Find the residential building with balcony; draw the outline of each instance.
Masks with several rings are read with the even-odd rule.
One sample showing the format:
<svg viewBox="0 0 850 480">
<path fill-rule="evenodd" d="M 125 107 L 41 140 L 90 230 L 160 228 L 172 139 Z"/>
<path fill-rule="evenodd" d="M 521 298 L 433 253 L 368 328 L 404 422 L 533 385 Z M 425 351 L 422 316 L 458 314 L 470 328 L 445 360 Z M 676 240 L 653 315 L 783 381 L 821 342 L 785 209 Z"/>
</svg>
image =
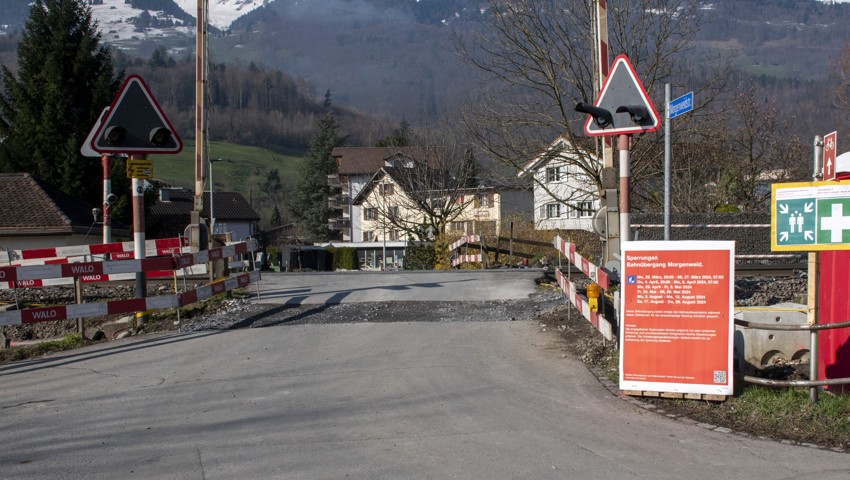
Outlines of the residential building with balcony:
<svg viewBox="0 0 850 480">
<path fill-rule="evenodd" d="M 331 154 L 337 162 L 337 173 L 328 177 L 328 184 L 334 188 L 334 194 L 328 200 L 331 213 L 329 220 L 329 227 L 342 242 L 360 242 L 363 236 L 363 218 L 361 208 L 352 201 L 372 179 L 376 172 L 383 167 L 413 161 L 413 159 L 427 156 L 426 148 L 422 147 L 335 147 Z"/>
</svg>

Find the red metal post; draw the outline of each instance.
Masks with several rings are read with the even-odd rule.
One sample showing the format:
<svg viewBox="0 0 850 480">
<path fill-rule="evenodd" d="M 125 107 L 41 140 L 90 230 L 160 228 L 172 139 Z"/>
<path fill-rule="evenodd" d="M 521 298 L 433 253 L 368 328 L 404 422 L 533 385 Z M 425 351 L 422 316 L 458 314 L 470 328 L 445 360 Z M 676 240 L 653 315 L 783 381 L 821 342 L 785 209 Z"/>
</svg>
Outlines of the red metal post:
<svg viewBox="0 0 850 480">
<path fill-rule="evenodd" d="M 819 317 L 818 324 L 826 324 L 846 321 L 850 316 L 850 296 L 848 290 L 848 279 L 850 279 L 850 251 L 820 251 L 820 284 L 818 289 L 819 303 Z M 822 330 L 818 335 L 817 361 L 818 365 L 818 379 L 833 379 L 850 377 L 850 328 Z M 850 392 L 850 385 L 826 387 L 832 391 L 841 392 Z"/>
<path fill-rule="evenodd" d="M 110 217 L 111 203 L 108 199 L 111 194 L 111 160 L 110 155 L 105 154 L 101 156 L 103 175 L 103 186 L 102 233 L 102 241 L 104 244 L 111 243 L 111 215 Z"/>
</svg>

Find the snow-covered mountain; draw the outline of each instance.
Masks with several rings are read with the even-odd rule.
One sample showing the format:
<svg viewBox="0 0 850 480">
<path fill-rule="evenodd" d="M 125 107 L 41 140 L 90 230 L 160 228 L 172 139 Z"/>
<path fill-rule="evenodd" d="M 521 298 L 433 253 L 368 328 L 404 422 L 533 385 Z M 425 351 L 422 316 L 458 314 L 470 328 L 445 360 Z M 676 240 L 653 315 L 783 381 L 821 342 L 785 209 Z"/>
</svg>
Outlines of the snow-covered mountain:
<svg viewBox="0 0 850 480">
<path fill-rule="evenodd" d="M 272 2 L 274 0 L 209 0 L 209 24 L 223 30 L 228 28 L 232 22 L 241 16 L 257 8 Z M 198 4 L 197 0 L 174 0 L 175 3 L 184 11 L 195 17 L 197 14 Z"/>
<path fill-rule="evenodd" d="M 100 26 L 106 42 L 119 44 L 123 41 L 129 41 L 179 35 L 194 35 L 195 27 L 184 20 L 189 16 L 196 17 L 198 5 L 196 0 L 172 0 L 186 15 L 178 16 L 169 13 L 165 7 L 170 0 L 165 0 L 158 2 L 147 2 L 147 5 L 159 5 L 162 10 L 136 8 L 123 0 L 91 0 L 92 14 Z M 209 25 L 225 31 L 232 22 L 241 16 L 274 0 L 209 0 Z"/>
</svg>

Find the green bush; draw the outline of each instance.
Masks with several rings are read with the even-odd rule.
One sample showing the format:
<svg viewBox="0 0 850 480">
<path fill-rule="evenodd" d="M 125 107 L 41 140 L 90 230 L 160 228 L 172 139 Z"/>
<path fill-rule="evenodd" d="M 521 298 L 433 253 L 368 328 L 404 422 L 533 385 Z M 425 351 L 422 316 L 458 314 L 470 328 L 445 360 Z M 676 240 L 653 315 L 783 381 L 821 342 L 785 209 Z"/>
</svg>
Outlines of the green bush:
<svg viewBox="0 0 850 480">
<path fill-rule="evenodd" d="M 436 259 L 436 252 L 434 246 L 430 244 L 424 244 L 409 247 L 405 256 L 404 267 L 405 270 L 434 270 Z"/>
<path fill-rule="evenodd" d="M 359 261 L 356 249 L 349 247 L 328 247 L 327 250 L 332 254 L 332 264 L 333 270 L 359 270 Z"/>
<path fill-rule="evenodd" d="M 271 266 L 280 264 L 280 256 L 281 254 L 278 248 L 272 247 L 266 248 L 266 253 L 268 257 L 268 264 Z"/>
</svg>

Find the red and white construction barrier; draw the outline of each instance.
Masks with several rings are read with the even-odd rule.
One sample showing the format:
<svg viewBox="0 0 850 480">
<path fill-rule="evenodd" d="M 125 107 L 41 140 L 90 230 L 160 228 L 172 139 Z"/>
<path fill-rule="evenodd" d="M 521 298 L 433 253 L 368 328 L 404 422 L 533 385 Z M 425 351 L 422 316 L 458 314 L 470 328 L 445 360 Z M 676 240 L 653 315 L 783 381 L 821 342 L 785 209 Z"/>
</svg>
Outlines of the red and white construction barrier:
<svg viewBox="0 0 850 480">
<path fill-rule="evenodd" d="M 559 236 L 556 236 L 553 241 L 554 247 L 568 258 L 570 262 L 579 268 L 590 278 L 604 290 L 609 290 L 611 282 L 608 273 L 603 269 L 590 262 L 577 252 L 575 244 L 566 241 Z"/>
<path fill-rule="evenodd" d="M 260 271 L 254 271 L 234 276 L 187 292 L 175 294 L 107 302 L 77 304 L 27 309 L 16 311 L 0 312 L 0 326 L 27 324 L 48 321 L 59 321 L 80 318 L 86 318 L 161 309 L 182 307 L 234 289 L 243 287 L 260 280 Z"/>
<path fill-rule="evenodd" d="M 462 237 L 458 240 L 449 246 L 449 250 L 455 250 L 460 247 L 468 243 L 474 243 L 472 242 L 480 243 L 481 240 L 479 235 L 471 235 Z"/>
<path fill-rule="evenodd" d="M 482 262 L 482 254 L 475 254 L 473 255 L 455 255 L 451 260 L 452 267 L 455 267 L 463 263 L 470 262 Z M 453 251 L 469 243 L 480 243 L 481 239 L 479 235 L 468 235 L 461 238 L 449 246 L 449 251 Z"/>
<path fill-rule="evenodd" d="M 474 255 L 460 255 L 451 259 L 451 266 L 455 267 L 463 263 L 472 262 L 482 262 L 482 254 L 476 254 Z"/>
<path fill-rule="evenodd" d="M 102 256 L 109 253 L 112 259 L 124 259 L 133 258 L 134 241 L 104 244 L 80 245 L 50 248 L 23 250 L 0 251 L 0 262 L 15 265 L 27 264 L 23 260 L 46 259 L 66 259 L 71 257 Z M 188 247 L 188 239 L 182 238 L 148 240 L 145 242 L 146 256 L 162 256 L 181 252 L 181 247 Z M 69 263 L 65 262 L 55 261 L 52 263 Z"/>
<path fill-rule="evenodd" d="M 591 311 L 587 298 L 579 293 L 575 284 L 567 279 L 561 271 L 557 268 L 556 273 L 558 284 L 569 300 L 582 315 L 608 340 L 614 340 L 614 328 L 612 324 L 603 314 Z M 560 236 L 556 236 L 553 241 L 555 248 L 564 255 L 586 275 L 603 289 L 608 290 L 611 286 L 610 277 L 606 271 L 592 263 L 576 252 L 576 245 L 564 240 Z"/>
<path fill-rule="evenodd" d="M 178 256 L 147 258 L 143 259 L 68 263 L 58 264 L 31 265 L 0 267 L 0 289 L 40 287 L 73 284 L 73 278 L 79 277 L 85 283 L 135 279 L 135 273 L 144 272 L 148 278 L 161 278 L 165 276 L 172 276 L 174 271 L 189 268 L 212 261 L 255 251 L 257 247 L 256 240 L 250 239 L 247 241 L 195 253 L 182 254 Z"/>
<path fill-rule="evenodd" d="M 608 340 L 614 341 L 614 330 L 611 322 L 607 320 L 603 314 L 591 311 L 586 297 L 578 293 L 575 283 L 568 280 L 560 270 L 556 270 L 557 279 L 559 286 L 565 293 L 570 301 L 581 314 Z"/>
</svg>

